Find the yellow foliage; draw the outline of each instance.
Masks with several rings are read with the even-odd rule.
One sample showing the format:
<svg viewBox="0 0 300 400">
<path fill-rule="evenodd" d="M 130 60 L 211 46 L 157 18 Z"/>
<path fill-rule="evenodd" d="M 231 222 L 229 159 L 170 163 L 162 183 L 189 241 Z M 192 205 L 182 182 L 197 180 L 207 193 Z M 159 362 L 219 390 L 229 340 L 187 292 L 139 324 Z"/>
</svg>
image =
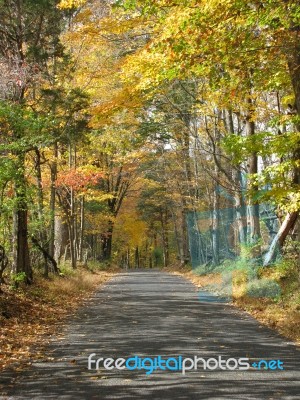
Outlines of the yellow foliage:
<svg viewBox="0 0 300 400">
<path fill-rule="evenodd" d="M 85 4 L 87 0 L 60 0 L 62 1 L 58 4 L 58 8 L 63 9 L 79 8 Z"/>
</svg>

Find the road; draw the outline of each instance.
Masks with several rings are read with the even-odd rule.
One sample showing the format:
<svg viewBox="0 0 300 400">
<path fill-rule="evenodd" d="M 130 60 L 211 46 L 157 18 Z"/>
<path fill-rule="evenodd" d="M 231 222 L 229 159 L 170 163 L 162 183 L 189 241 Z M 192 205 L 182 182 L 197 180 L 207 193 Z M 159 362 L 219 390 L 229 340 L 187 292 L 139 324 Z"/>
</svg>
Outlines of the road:
<svg viewBox="0 0 300 400">
<path fill-rule="evenodd" d="M 119 274 L 103 287 L 68 321 L 63 338 L 54 337 L 43 360 L 37 361 L 23 371 L 7 371 L 0 375 L 0 381 L 6 388 L 0 399 L 66 399 L 70 400 L 117 399 L 127 400 L 144 399 L 178 400 L 183 399 L 199 400 L 218 399 L 238 400 L 287 399 L 300 399 L 300 372 L 299 349 L 282 337 L 260 324 L 250 316 L 230 305 L 203 297 L 199 301 L 199 294 L 196 287 L 181 277 L 157 271 L 147 270 Z M 201 357 L 206 361 L 211 358 L 226 360 L 230 358 L 248 358 L 251 364 L 262 359 L 267 360 L 280 360 L 282 369 L 271 370 L 252 368 L 245 370 L 230 370 L 222 368 L 204 370 L 200 361 L 197 370 L 175 371 L 158 369 L 149 374 L 145 370 L 113 369 L 107 371 L 100 362 L 98 370 L 88 368 L 88 356 L 94 353 L 93 359 L 103 358 L 154 357 L 161 356 L 163 361 L 170 357 Z M 235 367 L 235 361 L 231 360 L 229 366 Z"/>
</svg>

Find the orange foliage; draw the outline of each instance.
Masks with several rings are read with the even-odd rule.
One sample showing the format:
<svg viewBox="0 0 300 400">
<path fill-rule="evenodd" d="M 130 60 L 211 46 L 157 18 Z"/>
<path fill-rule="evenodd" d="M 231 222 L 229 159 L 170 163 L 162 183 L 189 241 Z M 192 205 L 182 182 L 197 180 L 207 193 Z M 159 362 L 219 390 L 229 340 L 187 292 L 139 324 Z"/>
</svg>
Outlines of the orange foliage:
<svg viewBox="0 0 300 400">
<path fill-rule="evenodd" d="M 64 186 L 69 187 L 76 191 L 84 191 L 89 187 L 97 185 L 102 178 L 104 173 L 92 171 L 85 172 L 87 171 L 81 171 L 73 168 L 68 171 L 60 171 L 57 178 L 56 183 L 57 188 Z"/>
</svg>

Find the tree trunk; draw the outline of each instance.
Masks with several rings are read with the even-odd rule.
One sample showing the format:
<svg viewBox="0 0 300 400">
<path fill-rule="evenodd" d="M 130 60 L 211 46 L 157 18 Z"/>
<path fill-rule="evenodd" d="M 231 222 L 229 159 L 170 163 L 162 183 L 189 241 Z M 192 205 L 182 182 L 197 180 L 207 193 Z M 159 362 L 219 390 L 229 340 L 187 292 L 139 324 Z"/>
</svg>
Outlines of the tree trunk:
<svg viewBox="0 0 300 400">
<path fill-rule="evenodd" d="M 284 243 L 285 240 L 290 231 L 293 227 L 296 222 L 298 216 L 298 212 L 291 212 L 293 213 L 288 213 L 283 222 L 278 232 L 274 238 L 267 253 L 264 258 L 263 264 L 264 266 L 268 266 L 273 261 L 277 251 Z"/>
<path fill-rule="evenodd" d="M 167 217 L 165 213 L 161 209 L 161 217 L 162 235 L 163 255 L 164 267 L 167 267 L 169 264 L 169 245 L 167 227 Z"/>
<path fill-rule="evenodd" d="M 63 256 L 68 245 L 68 227 L 66 223 L 62 218 L 60 215 L 56 215 L 55 218 L 55 231 L 54 252 L 54 258 L 59 265 L 62 256 Z"/>
<path fill-rule="evenodd" d="M 128 247 L 126 256 L 127 258 L 127 264 L 129 270 L 131 268 L 130 257 L 130 250 Z"/>
<path fill-rule="evenodd" d="M 249 202 L 248 211 L 248 240 L 250 244 L 254 244 L 255 246 L 253 249 L 253 257 L 257 257 L 261 254 L 261 250 L 260 245 L 255 245 L 261 236 L 260 228 L 259 205 L 257 201 L 250 197 Z M 247 136 L 251 137 L 255 135 L 255 124 L 253 120 L 254 108 L 253 102 L 249 94 L 248 101 L 248 114 L 246 118 L 246 126 Z M 256 152 L 253 152 L 249 160 L 249 164 L 248 169 L 249 174 L 257 174 L 258 170 L 258 157 Z M 252 185 L 251 189 L 255 195 L 258 190 L 258 188 L 256 185 Z"/>
<path fill-rule="evenodd" d="M 216 187 L 213 193 L 213 200 L 212 221 L 211 229 L 212 241 L 212 262 L 214 266 L 219 265 L 220 261 L 220 248 L 219 227 L 220 218 L 219 207 L 220 209 L 219 195 L 217 192 L 217 188 Z"/>
<path fill-rule="evenodd" d="M 111 258 L 112 246 L 112 238 L 114 226 L 114 223 L 111 221 L 109 221 L 109 226 L 107 231 L 102 237 L 102 259 L 104 260 L 108 260 Z"/>
<path fill-rule="evenodd" d="M 59 261 L 56 254 L 55 249 L 55 206 L 56 192 L 56 188 L 55 184 L 57 176 L 57 166 L 58 150 L 58 146 L 56 142 L 54 145 L 53 151 L 53 155 L 54 159 L 50 166 L 51 179 L 50 198 L 50 226 L 49 249 L 49 254 L 56 259 L 57 263 Z"/>
<path fill-rule="evenodd" d="M 81 197 L 80 206 L 80 224 L 79 241 L 78 258 L 81 263 L 83 260 L 83 248 L 84 232 L 85 216 L 84 209 L 85 205 L 85 201 L 84 196 Z"/>
<path fill-rule="evenodd" d="M 56 260 L 48 253 L 48 251 L 41 246 L 36 238 L 32 237 L 31 239 L 33 244 L 41 251 L 45 259 L 45 264 L 49 265 L 48 264 L 48 259 L 51 264 L 52 264 L 53 270 L 53 271 L 55 274 L 59 274 L 59 271 Z M 48 277 L 48 267 L 47 270 L 45 272 L 46 277 Z M 47 271 L 47 275 L 46 273 Z"/>
<path fill-rule="evenodd" d="M 181 225 L 182 245 L 182 254 L 183 256 L 182 265 L 186 265 L 190 260 L 189 246 L 188 237 L 187 225 L 186 216 L 186 208 L 184 207 L 181 212 Z"/>
<path fill-rule="evenodd" d="M 291 41 L 286 48 L 286 53 L 289 71 L 294 92 L 295 96 L 295 107 L 297 111 L 298 115 L 300 115 L 300 43 L 299 38 L 300 40 L 300 35 L 299 30 L 289 33 Z M 297 127 L 298 131 L 300 131 L 300 122 L 298 122 Z"/>
<path fill-rule="evenodd" d="M 25 156 L 23 154 L 19 156 L 19 163 L 18 176 L 15 185 L 16 207 L 14 214 L 14 253 L 14 269 L 15 273 L 25 273 L 26 277 L 25 281 L 28 284 L 32 283 L 33 276 L 30 261 L 28 239 L 28 209 L 26 199 L 26 185 L 24 171 Z"/>
<path fill-rule="evenodd" d="M 26 205 L 22 200 L 22 205 L 23 209 L 17 211 L 16 215 L 17 221 L 17 250 L 16 269 L 16 273 L 20 273 L 24 272 L 26 275 L 26 281 L 28 284 L 32 283 L 33 276 L 32 275 L 32 271 L 30 263 L 29 251 L 28 240 L 28 215 Z M 21 205 L 19 202 L 19 206 Z"/>
<path fill-rule="evenodd" d="M 69 241 L 70 250 L 71 264 L 72 269 L 76 269 L 76 250 L 74 244 L 74 226 L 72 221 L 69 221 L 68 225 Z"/>
<path fill-rule="evenodd" d="M 235 197 L 236 217 L 237 224 L 238 230 L 238 235 L 239 241 L 241 244 L 245 244 L 247 240 L 247 223 L 246 210 L 246 206 L 241 195 L 238 192 Z"/>
<path fill-rule="evenodd" d="M 140 257 L 138 245 L 135 250 L 135 268 L 138 268 L 136 269 L 140 268 Z"/>
<path fill-rule="evenodd" d="M 171 209 L 172 220 L 174 229 L 175 239 L 177 251 L 178 257 L 182 265 L 184 262 L 184 258 L 182 249 L 181 240 L 178 229 L 177 223 L 177 219 L 176 217 L 173 209 Z"/>
<path fill-rule="evenodd" d="M 44 207 L 43 202 L 44 204 L 43 186 L 42 182 L 41 161 L 41 156 L 40 152 L 38 148 L 36 148 L 35 151 L 35 161 L 36 179 L 37 183 L 38 201 L 38 218 L 40 226 L 39 229 L 39 239 L 42 244 L 43 247 L 46 242 L 47 242 L 46 231 L 45 233 L 44 212 Z M 48 277 L 49 270 L 48 266 L 47 257 L 46 259 L 44 255 L 44 262 L 45 260 L 44 269 L 44 277 Z M 52 257 L 51 254 L 50 257 Z"/>
<path fill-rule="evenodd" d="M 44 208 L 43 203 L 44 199 L 43 192 L 42 178 L 41 167 L 41 156 L 40 152 L 37 147 L 35 150 L 35 162 L 36 180 L 37 184 L 38 208 L 38 214 L 39 220 L 41 224 L 42 226 L 43 218 Z M 43 230 L 43 225 L 42 227 L 41 225 L 41 230 Z"/>
</svg>

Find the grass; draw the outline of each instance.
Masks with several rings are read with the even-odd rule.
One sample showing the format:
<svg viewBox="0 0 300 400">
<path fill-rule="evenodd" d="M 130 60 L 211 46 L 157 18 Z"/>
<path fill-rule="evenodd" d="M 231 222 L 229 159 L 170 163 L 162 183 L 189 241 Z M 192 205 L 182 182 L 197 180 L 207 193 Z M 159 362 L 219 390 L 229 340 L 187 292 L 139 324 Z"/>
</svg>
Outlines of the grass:
<svg viewBox="0 0 300 400">
<path fill-rule="evenodd" d="M 52 276 L 49 280 L 37 274 L 33 285 L 27 287 L 20 283 L 17 289 L 12 285 L 2 285 L 0 296 L 0 345 L 1 349 L 0 362 L 0 370 L 10 366 L 17 362 L 19 367 L 40 358 L 45 358 L 43 350 L 53 335 L 61 331 L 63 321 L 70 315 L 102 284 L 108 281 L 117 271 L 104 271 L 93 266 L 93 271 L 85 268 L 79 268 L 75 271 L 72 271 L 66 265 L 62 268 L 63 276 Z"/>
</svg>

